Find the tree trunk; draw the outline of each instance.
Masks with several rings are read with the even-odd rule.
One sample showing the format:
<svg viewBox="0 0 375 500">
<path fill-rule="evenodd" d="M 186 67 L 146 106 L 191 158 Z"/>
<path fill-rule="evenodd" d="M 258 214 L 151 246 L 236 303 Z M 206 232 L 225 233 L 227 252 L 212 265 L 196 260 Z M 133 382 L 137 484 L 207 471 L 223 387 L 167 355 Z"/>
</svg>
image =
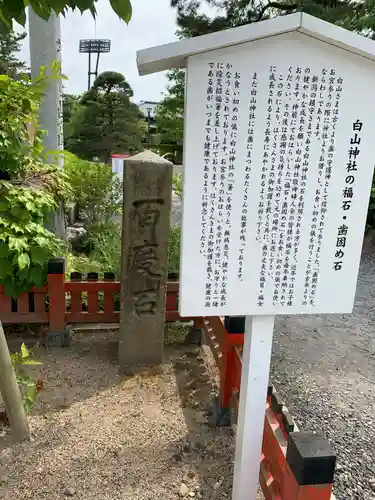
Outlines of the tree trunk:
<svg viewBox="0 0 375 500">
<path fill-rule="evenodd" d="M 0 320 L 0 364 L 1 368 L 0 373 L 0 390 L 6 413 L 10 422 L 13 433 L 17 441 L 30 440 L 30 431 L 23 406 L 21 394 L 17 382 L 15 373 L 13 368 L 9 351 L 5 335 Z"/>
</svg>

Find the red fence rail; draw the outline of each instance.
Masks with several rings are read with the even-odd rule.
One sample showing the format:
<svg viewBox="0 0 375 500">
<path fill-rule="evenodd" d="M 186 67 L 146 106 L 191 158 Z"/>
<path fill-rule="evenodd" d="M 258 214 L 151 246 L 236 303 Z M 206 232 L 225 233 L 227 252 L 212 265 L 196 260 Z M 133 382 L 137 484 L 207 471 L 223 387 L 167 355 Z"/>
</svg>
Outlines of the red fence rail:
<svg viewBox="0 0 375 500">
<path fill-rule="evenodd" d="M 272 386 L 270 386 L 265 404 L 265 418 L 260 473 L 259 481 L 266 500 L 333 500 L 332 485 L 336 458 L 329 443 L 323 436 L 307 432 L 299 432 L 287 409 Z M 228 421 L 222 416 L 226 414 L 230 417 L 230 423 L 235 423 L 237 417 L 242 365 L 242 350 L 244 339 L 244 333 L 229 333 L 220 318 L 203 318 L 203 328 L 220 372 L 220 394 L 216 415 L 219 426 Z"/>
<path fill-rule="evenodd" d="M 119 323 L 120 315 L 119 307 L 121 283 L 117 281 L 112 273 L 105 273 L 102 281 L 97 273 L 89 273 L 85 276 L 79 273 L 71 273 L 70 280 L 66 280 L 64 270 L 64 264 L 61 260 L 50 262 L 47 285 L 39 289 L 33 288 L 30 292 L 22 293 L 16 300 L 6 295 L 3 288 L 0 284 L 0 319 L 3 324 L 38 324 L 49 325 L 49 331 L 55 333 L 62 333 L 70 323 Z M 166 322 L 181 321 L 178 311 L 178 282 L 168 282 L 166 301 Z"/>
<path fill-rule="evenodd" d="M 335 462 L 335 457 L 328 442 L 321 436 L 298 431 L 287 410 L 271 386 L 265 404 L 265 419 L 260 472 L 260 483 L 266 500 L 333 500 L 332 485 Z M 74 323 L 119 323 L 119 308 L 120 282 L 114 280 L 114 274 L 106 273 L 101 281 L 97 273 L 90 273 L 84 278 L 80 273 L 72 273 L 70 280 L 66 280 L 63 261 L 59 260 L 49 263 L 48 284 L 40 289 L 33 288 L 30 292 L 21 294 L 16 300 L 5 295 L 0 285 L 0 319 L 3 324 L 47 324 L 52 334 L 65 332 L 67 325 Z M 203 329 L 209 342 L 220 373 L 220 387 L 219 410 L 235 417 L 237 413 L 242 364 L 243 333 L 229 333 L 219 317 L 210 318 L 194 318 L 195 327 Z M 181 321 L 186 321 L 193 318 L 181 318 L 178 313 L 178 282 L 169 282 L 167 287 L 166 306 L 166 322 Z"/>
</svg>

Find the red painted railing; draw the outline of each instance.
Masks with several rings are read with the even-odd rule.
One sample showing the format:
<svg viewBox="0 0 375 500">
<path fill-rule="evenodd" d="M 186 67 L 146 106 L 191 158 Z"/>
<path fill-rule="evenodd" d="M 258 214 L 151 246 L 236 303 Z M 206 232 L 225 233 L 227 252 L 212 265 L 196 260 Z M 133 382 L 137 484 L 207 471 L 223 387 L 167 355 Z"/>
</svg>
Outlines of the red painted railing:
<svg viewBox="0 0 375 500">
<path fill-rule="evenodd" d="M 115 281 L 113 273 L 104 273 L 104 279 L 100 280 L 97 273 L 88 273 L 86 277 L 78 273 L 72 273 L 69 281 L 65 278 L 63 261 L 50 262 L 47 285 L 39 289 L 33 288 L 30 292 L 21 294 L 17 299 L 13 299 L 5 294 L 2 286 L 0 284 L 0 319 L 3 324 L 44 324 L 49 325 L 49 332 L 63 332 L 67 325 L 75 323 L 118 323 L 120 315 L 119 306 L 121 285 L 119 281 Z M 169 282 L 167 287 L 166 306 L 166 322 L 181 321 L 178 311 L 178 282 Z"/>
<path fill-rule="evenodd" d="M 265 404 L 265 418 L 259 481 L 266 500 L 333 500 L 332 485 L 335 462 L 335 457 L 329 444 L 322 436 L 306 432 L 299 432 L 285 405 L 281 402 L 274 388 L 270 386 Z M 203 318 L 203 328 L 220 372 L 220 405 L 221 411 L 228 411 L 235 416 L 234 421 L 238 412 L 238 408 L 242 363 L 242 350 L 244 339 L 244 334 L 234 334 L 228 333 L 221 318 Z"/>
<path fill-rule="evenodd" d="M 333 474 L 335 458 L 326 440 L 310 433 L 296 432 L 296 427 L 287 410 L 276 394 L 270 386 L 265 407 L 265 421 L 261 459 L 260 482 L 266 500 L 331 500 Z M 49 264 L 48 282 L 46 286 L 20 295 L 17 300 L 7 297 L 0 285 L 0 319 L 3 324 L 47 324 L 51 333 L 63 333 L 69 323 L 119 323 L 119 304 L 120 282 L 115 281 L 112 274 L 106 273 L 101 281 L 96 273 L 89 273 L 85 279 L 78 273 L 73 273 L 70 280 L 65 279 L 63 261 L 54 261 Z M 209 342 L 220 373 L 220 408 L 237 415 L 242 363 L 243 333 L 236 334 L 228 333 L 220 317 L 194 318 L 195 327 L 203 329 Z M 166 308 L 166 322 L 190 319 L 180 317 L 178 313 L 178 282 L 170 282 L 167 287 Z"/>
</svg>

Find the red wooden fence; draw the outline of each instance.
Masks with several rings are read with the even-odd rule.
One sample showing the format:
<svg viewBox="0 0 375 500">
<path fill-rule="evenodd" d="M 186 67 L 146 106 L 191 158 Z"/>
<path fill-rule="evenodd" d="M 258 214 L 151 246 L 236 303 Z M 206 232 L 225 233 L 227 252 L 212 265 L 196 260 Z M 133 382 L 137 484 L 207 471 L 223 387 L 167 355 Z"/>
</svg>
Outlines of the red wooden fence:
<svg viewBox="0 0 375 500">
<path fill-rule="evenodd" d="M 266 500 L 333 500 L 331 496 L 335 457 L 327 441 L 320 436 L 310 433 L 298 432 L 293 420 L 273 389 L 270 386 L 266 404 L 260 475 L 260 482 Z M 63 333 L 69 323 L 119 323 L 119 304 L 120 282 L 114 280 L 114 274 L 106 273 L 101 281 L 96 273 L 90 273 L 84 278 L 80 273 L 72 273 L 69 280 L 65 279 L 63 259 L 49 263 L 48 281 L 46 286 L 22 294 L 15 300 L 5 295 L 0 285 L 0 319 L 3 324 L 48 324 L 50 333 Z M 220 373 L 220 390 L 219 409 L 235 416 L 237 414 L 242 362 L 243 333 L 236 334 L 228 333 L 220 317 L 194 318 L 195 327 L 203 329 L 209 342 Z M 167 287 L 166 308 L 166 321 L 190 320 L 188 318 L 180 318 L 178 311 L 178 282 L 170 282 Z"/>
<path fill-rule="evenodd" d="M 16 299 L 6 296 L 0 284 L 0 319 L 3 324 L 42 324 L 49 325 L 49 332 L 63 332 L 68 324 L 79 323 L 119 323 L 119 317 L 120 281 L 115 281 L 113 273 L 105 273 L 101 281 L 97 273 L 88 273 L 85 277 L 79 273 L 72 273 L 68 281 L 65 277 L 63 260 L 50 262 L 49 266 L 48 281 L 46 286 L 38 289 L 34 288 L 29 293 L 23 293 Z M 178 311 L 178 282 L 169 282 L 167 287 L 166 308 L 166 321 L 171 322 L 181 320 Z"/>
<path fill-rule="evenodd" d="M 265 404 L 265 417 L 260 474 L 259 482 L 266 500 L 333 500 L 332 489 L 333 476 L 336 458 L 329 443 L 324 437 L 308 432 L 299 432 L 288 411 L 271 385 Z M 232 416 L 231 423 L 235 423 L 238 410 L 238 406 L 242 365 L 242 348 L 245 334 L 232 334 L 228 332 L 220 318 L 203 318 L 202 325 L 214 356 L 220 373 L 220 388 L 219 411 L 226 412 Z M 218 422 L 223 423 L 222 416 L 218 415 Z"/>
</svg>

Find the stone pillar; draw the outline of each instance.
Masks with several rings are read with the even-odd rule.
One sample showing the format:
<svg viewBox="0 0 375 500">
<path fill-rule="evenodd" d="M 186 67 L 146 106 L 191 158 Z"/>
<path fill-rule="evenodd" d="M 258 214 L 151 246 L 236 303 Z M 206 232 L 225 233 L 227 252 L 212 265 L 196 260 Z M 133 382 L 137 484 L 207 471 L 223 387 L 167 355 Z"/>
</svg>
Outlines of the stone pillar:
<svg viewBox="0 0 375 500">
<path fill-rule="evenodd" d="M 162 363 L 163 357 L 166 287 L 168 268 L 168 243 L 170 224 L 173 164 L 150 151 L 145 151 L 124 161 L 124 193 L 123 210 L 122 251 L 121 304 L 119 342 L 119 361 L 121 369 L 137 365 L 153 365 Z"/>
<path fill-rule="evenodd" d="M 52 63 L 56 62 L 61 64 L 62 60 L 61 55 L 61 42 L 60 19 L 53 11 L 50 17 L 47 21 L 41 19 L 29 6 L 29 31 L 31 76 L 36 79 L 39 76 L 41 67 L 46 66 L 49 75 Z M 62 79 L 51 78 L 48 83 L 40 109 L 39 116 L 39 127 L 47 133 L 43 138 L 43 143 L 45 151 L 52 151 L 53 155 L 49 157 L 49 161 L 55 161 L 56 151 L 64 149 L 63 121 L 62 84 Z M 57 213 L 46 220 L 46 227 L 60 238 L 66 240 L 66 236 L 65 217 L 63 205 L 61 204 Z M 63 167 L 63 156 L 57 160 Z"/>
</svg>

